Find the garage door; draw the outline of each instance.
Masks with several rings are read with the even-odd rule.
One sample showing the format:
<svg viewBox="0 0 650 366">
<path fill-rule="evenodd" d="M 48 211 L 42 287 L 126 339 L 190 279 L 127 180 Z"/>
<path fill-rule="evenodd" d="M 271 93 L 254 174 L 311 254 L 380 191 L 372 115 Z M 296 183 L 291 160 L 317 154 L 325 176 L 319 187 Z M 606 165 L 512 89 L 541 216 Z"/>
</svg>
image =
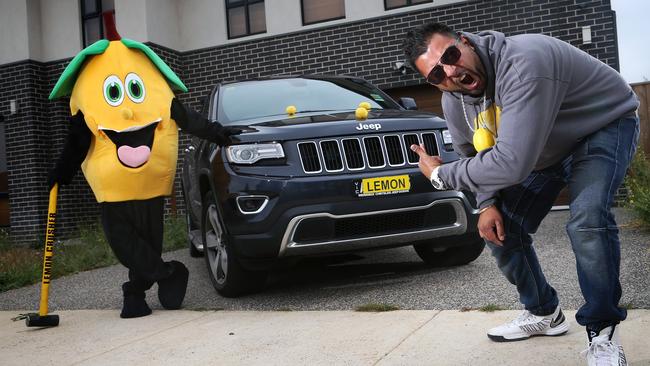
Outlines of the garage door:
<svg viewBox="0 0 650 366">
<path fill-rule="evenodd" d="M 434 87 L 427 84 L 423 85 L 389 89 L 383 90 L 394 99 L 398 101 L 400 97 L 409 97 L 414 98 L 420 110 L 432 112 L 442 117 L 441 97 L 442 95 L 440 91 Z"/>
</svg>

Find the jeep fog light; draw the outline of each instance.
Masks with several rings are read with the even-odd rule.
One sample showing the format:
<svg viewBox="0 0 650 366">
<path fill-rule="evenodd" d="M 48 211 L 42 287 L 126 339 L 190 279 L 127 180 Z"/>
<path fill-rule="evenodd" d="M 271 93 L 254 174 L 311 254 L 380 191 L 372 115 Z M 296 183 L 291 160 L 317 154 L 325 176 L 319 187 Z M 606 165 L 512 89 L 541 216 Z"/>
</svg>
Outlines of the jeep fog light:
<svg viewBox="0 0 650 366">
<path fill-rule="evenodd" d="M 267 196 L 259 195 L 252 195 L 248 196 L 238 196 L 236 199 L 237 206 L 241 213 L 246 214 L 256 214 L 262 211 L 268 203 L 269 199 Z"/>
<path fill-rule="evenodd" d="M 452 144 L 452 139 L 450 131 L 446 129 L 444 129 L 443 131 L 442 129 L 442 134 L 443 142 L 445 145 Z"/>
<path fill-rule="evenodd" d="M 443 130 L 442 131 L 442 137 L 445 150 L 451 151 L 452 149 L 453 151 L 453 143 L 451 134 L 449 130 L 445 129 Z"/>
<path fill-rule="evenodd" d="M 263 159 L 284 158 L 284 152 L 281 144 L 277 143 L 269 143 L 265 144 L 235 145 L 227 146 L 227 157 L 229 162 L 239 164 L 252 164 Z"/>
</svg>

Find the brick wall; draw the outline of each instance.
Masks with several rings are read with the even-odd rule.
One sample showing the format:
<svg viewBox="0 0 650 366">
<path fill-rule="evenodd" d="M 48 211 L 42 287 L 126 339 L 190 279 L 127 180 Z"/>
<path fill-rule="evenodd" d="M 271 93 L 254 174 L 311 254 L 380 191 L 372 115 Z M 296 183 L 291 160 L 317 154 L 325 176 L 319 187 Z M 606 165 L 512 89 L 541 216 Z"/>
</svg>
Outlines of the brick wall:
<svg viewBox="0 0 650 366">
<path fill-rule="evenodd" d="M 50 65 L 29 61 L 0 66 L 0 98 L 5 121 L 7 165 L 8 171 L 11 233 L 14 240 L 20 243 L 34 243 L 44 237 L 44 226 L 49 195 L 46 181 L 48 172 L 54 165 L 54 161 L 62 148 L 67 129 L 66 123 L 69 112 L 67 101 L 49 102 L 46 97 L 63 69 L 64 64 L 58 63 Z M 96 205 L 91 192 L 81 174 L 78 174 L 71 185 L 62 188 L 58 197 L 58 227 L 64 232 L 77 228 L 73 224 L 96 219 Z M 18 104 L 18 113 L 9 116 L 9 100 L 15 100 Z"/>
<path fill-rule="evenodd" d="M 586 51 L 618 70 L 615 24 L 609 1 L 513 0 L 481 0 L 324 28 L 183 53 L 149 44 L 172 68 L 190 89 L 188 93 L 180 94 L 179 98 L 198 110 L 200 102 L 217 82 L 281 74 L 318 73 L 355 75 L 366 79 L 384 89 L 422 84 L 422 79 L 412 70 L 403 75 L 391 66 L 402 58 L 399 46 L 406 30 L 429 20 L 444 22 L 460 31 L 498 30 L 508 35 L 527 33 L 542 33 L 562 39 Z M 7 116 L 9 99 L 18 99 L 21 109 L 17 115 L 7 117 L 7 147 L 12 235 L 20 239 L 29 240 L 42 236 L 47 200 L 45 177 L 61 149 L 66 132 L 67 99 L 55 102 L 46 101 L 48 94 L 69 60 L 45 64 L 28 61 L 0 67 L 0 111 Z M 72 185 L 63 188 L 60 195 L 58 228 L 60 237 L 69 236 L 79 222 L 97 220 L 97 204 L 82 176 L 78 174 Z M 180 180 L 177 176 L 175 197 L 168 200 L 167 213 L 184 213 Z M 588 25 L 592 28 L 592 44 L 581 45 L 581 27 Z M 184 147 L 189 137 L 182 133 L 179 148 L 179 165 L 182 161 Z"/>
<path fill-rule="evenodd" d="M 184 149 L 189 143 L 191 136 L 179 130 L 179 137 L 178 168 L 176 172 L 176 177 L 174 183 L 174 188 L 171 197 L 167 198 L 165 212 L 166 217 L 176 216 L 184 214 L 184 203 L 182 191 L 180 174 L 183 161 Z M 182 81 L 186 84 L 186 73 L 182 58 L 180 53 L 170 49 L 154 44 L 147 45 L 170 66 Z"/>
<path fill-rule="evenodd" d="M 11 208 L 11 224 L 18 224 L 14 232 L 19 235 L 33 235 L 33 228 L 39 226 L 41 220 L 35 214 L 44 207 L 44 196 L 40 188 L 39 179 L 43 174 L 46 157 L 42 150 L 44 146 L 44 115 L 42 99 L 39 95 L 42 85 L 42 64 L 27 61 L 4 66 L 0 70 L 0 111 L 5 117 L 6 148 L 9 191 L 9 204 Z M 17 104 L 17 114 L 9 115 L 9 100 L 15 100 Z"/>
<path fill-rule="evenodd" d="M 444 22 L 459 31 L 497 30 L 509 35 L 525 33 L 542 33 L 562 39 L 586 51 L 617 69 L 618 65 L 613 16 L 608 1 L 576 1 L 580 6 L 571 1 L 545 0 L 528 1 L 514 0 L 483 0 L 435 8 L 299 33 L 190 52 L 183 54 L 186 75 L 184 80 L 191 92 L 183 98 L 198 107 L 199 98 L 205 95 L 216 82 L 280 74 L 303 73 L 331 73 L 352 75 L 364 78 L 383 89 L 419 84 L 423 81 L 413 70 L 404 75 L 392 69 L 394 62 L 402 60 L 400 44 L 406 30 L 430 20 Z M 592 44 L 581 45 L 581 27 L 588 25 L 592 27 Z"/>
</svg>

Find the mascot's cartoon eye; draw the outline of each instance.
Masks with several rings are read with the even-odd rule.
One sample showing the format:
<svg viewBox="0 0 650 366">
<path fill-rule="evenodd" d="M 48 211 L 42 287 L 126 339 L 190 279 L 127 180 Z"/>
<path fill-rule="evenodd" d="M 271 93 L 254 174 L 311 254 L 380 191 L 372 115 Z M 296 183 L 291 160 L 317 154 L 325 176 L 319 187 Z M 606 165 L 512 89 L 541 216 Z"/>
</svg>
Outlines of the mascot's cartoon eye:
<svg viewBox="0 0 650 366">
<path fill-rule="evenodd" d="M 133 73 L 130 73 L 126 76 L 125 81 L 126 91 L 128 96 L 132 101 L 136 103 L 140 103 L 144 100 L 145 96 L 145 89 L 144 84 L 141 78 L 137 74 Z"/>
<path fill-rule="evenodd" d="M 119 106 L 122 102 L 124 98 L 123 86 L 121 81 L 116 75 L 111 75 L 105 79 L 103 87 L 103 91 L 104 97 L 107 103 L 112 106 Z"/>
</svg>

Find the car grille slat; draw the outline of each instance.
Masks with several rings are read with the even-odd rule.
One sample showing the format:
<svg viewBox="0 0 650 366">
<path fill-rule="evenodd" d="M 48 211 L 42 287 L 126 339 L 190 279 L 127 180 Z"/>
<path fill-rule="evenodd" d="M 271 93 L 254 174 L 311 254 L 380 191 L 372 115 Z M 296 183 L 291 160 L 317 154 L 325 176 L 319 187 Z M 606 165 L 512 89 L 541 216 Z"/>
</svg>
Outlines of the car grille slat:
<svg viewBox="0 0 650 366">
<path fill-rule="evenodd" d="M 432 133 L 423 133 L 422 136 L 423 143 L 425 147 L 425 149 L 428 155 L 439 155 L 437 147 L 436 148 L 435 135 Z"/>
<path fill-rule="evenodd" d="M 363 159 L 363 156 L 359 140 L 357 139 L 343 139 L 342 141 L 346 162 L 349 170 L 356 170 L 363 169 L 365 166 Z"/>
<path fill-rule="evenodd" d="M 385 166 L 384 157 L 381 144 L 379 137 L 374 136 L 372 137 L 365 137 L 363 140 L 369 167 L 374 168 L 379 168 Z"/>
<path fill-rule="evenodd" d="M 419 140 L 417 135 L 415 134 L 405 134 L 403 137 L 404 143 L 406 147 L 408 163 L 415 164 L 419 162 L 419 156 L 410 149 L 410 146 L 414 144 L 419 146 Z"/>
<path fill-rule="evenodd" d="M 387 166 L 393 167 L 407 165 L 417 165 L 420 157 L 409 149 L 411 145 L 423 143 L 428 155 L 439 155 L 435 133 L 427 132 L 418 133 L 375 135 L 365 136 L 361 138 L 355 137 L 346 137 L 316 141 L 302 141 L 297 143 L 300 158 L 304 172 L 309 174 L 318 173 L 324 171 L 328 173 L 336 172 L 383 168 Z"/>
<path fill-rule="evenodd" d="M 321 141 L 321 150 L 323 154 L 324 164 L 327 171 L 333 172 L 342 171 L 343 169 L 343 164 L 340 151 L 337 140 L 329 140 L 327 141 Z"/>
<path fill-rule="evenodd" d="M 314 142 L 308 142 L 304 143 L 299 143 L 298 146 L 302 164 L 303 164 L 303 170 L 307 173 L 317 173 L 321 171 L 321 166 L 320 161 L 318 156 L 317 147 Z"/>
<path fill-rule="evenodd" d="M 400 141 L 399 136 L 395 135 L 388 136 L 384 136 L 384 143 L 385 143 L 388 160 L 389 165 L 396 166 L 403 165 L 405 162 L 404 156 L 402 148 Z"/>
</svg>

